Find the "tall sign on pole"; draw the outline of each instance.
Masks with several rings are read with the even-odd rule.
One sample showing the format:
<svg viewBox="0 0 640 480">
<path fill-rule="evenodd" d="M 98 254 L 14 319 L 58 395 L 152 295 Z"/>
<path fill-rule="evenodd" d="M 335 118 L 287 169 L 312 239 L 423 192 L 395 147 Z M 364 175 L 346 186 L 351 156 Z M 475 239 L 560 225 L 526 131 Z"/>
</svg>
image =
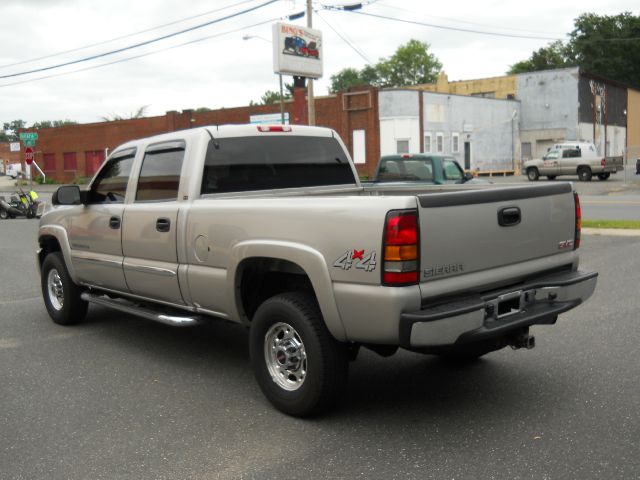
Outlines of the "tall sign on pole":
<svg viewBox="0 0 640 480">
<path fill-rule="evenodd" d="M 315 125 L 315 112 L 313 98 L 312 79 L 322 78 L 323 72 L 323 58 L 322 32 L 311 28 L 279 22 L 273 25 L 273 50 L 274 73 L 305 77 L 308 79 L 308 88 L 307 92 L 309 113 L 309 125 Z"/>
</svg>

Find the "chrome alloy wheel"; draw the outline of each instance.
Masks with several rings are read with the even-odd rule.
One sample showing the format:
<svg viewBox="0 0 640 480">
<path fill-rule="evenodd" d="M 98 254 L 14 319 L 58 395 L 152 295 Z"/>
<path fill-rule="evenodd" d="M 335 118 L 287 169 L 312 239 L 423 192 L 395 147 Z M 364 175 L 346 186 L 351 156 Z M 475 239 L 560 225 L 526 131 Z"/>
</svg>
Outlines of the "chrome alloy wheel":
<svg viewBox="0 0 640 480">
<path fill-rule="evenodd" d="M 54 309 L 59 311 L 63 308 L 64 302 L 64 291 L 62 281 L 58 272 L 56 269 L 51 269 L 48 275 L 47 282 L 49 298 L 50 302 Z"/>
<path fill-rule="evenodd" d="M 269 372 L 274 382 L 280 387 L 288 391 L 294 391 L 300 388 L 303 384 L 305 380 L 307 372 L 307 359 L 304 345 L 300 336 L 295 329 L 288 324 L 279 322 L 271 326 L 265 335 L 264 346 L 264 351 L 265 361 Z"/>
</svg>

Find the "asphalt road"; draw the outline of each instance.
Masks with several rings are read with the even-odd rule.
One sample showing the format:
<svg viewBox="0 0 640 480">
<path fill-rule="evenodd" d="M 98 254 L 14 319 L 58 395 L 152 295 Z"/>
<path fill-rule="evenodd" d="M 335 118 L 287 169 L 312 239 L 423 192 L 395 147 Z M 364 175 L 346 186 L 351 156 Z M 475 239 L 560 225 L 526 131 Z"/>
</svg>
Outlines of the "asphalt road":
<svg viewBox="0 0 640 480">
<path fill-rule="evenodd" d="M 638 326 L 640 267 L 640 237 L 584 237 L 582 249 L 583 269 L 601 272 L 596 294 L 586 305 L 564 315 L 556 326 L 534 327 L 538 347 L 531 351 L 500 350 L 467 367 L 452 367 L 434 357 L 402 352 L 386 359 L 364 350 L 351 366 L 349 385 L 340 410 L 315 420 L 293 419 L 277 412 L 267 403 L 254 381 L 249 362 L 246 331 L 237 326 L 223 322 L 189 329 L 177 329 L 92 306 L 86 323 L 71 328 L 51 323 L 43 306 L 33 260 L 36 220 L 8 220 L 0 222 L 0 473 L 0 479 L 354 479 L 640 479 L 640 330 Z"/>
</svg>

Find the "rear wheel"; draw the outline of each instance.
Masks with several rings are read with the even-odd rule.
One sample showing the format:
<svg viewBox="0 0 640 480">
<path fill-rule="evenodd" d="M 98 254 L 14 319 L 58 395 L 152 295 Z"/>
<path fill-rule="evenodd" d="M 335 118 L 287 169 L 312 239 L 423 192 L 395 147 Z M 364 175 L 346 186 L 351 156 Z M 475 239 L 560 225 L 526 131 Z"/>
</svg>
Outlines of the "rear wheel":
<svg viewBox="0 0 640 480">
<path fill-rule="evenodd" d="M 591 181 L 592 177 L 592 173 L 590 168 L 586 167 L 582 167 L 578 169 L 578 177 L 580 181 Z"/>
<path fill-rule="evenodd" d="M 59 252 L 48 253 L 42 265 L 41 282 L 42 293 L 45 305 L 50 316 L 55 323 L 63 325 L 69 325 L 77 323 L 83 320 L 86 314 L 88 306 L 87 302 L 81 299 L 81 290 L 72 280 L 66 268 L 62 254 Z"/>
<path fill-rule="evenodd" d="M 529 180 L 530 181 L 537 181 L 539 178 L 539 173 L 537 168 L 533 167 L 527 170 L 527 177 Z"/>
<path fill-rule="evenodd" d="M 607 180 L 610 176 L 610 172 L 602 172 L 597 175 L 599 180 L 603 181 Z"/>
<path fill-rule="evenodd" d="M 338 401 L 344 389 L 348 371 L 348 354 L 346 345 L 334 339 L 325 325 L 315 299 L 311 295 L 293 292 L 274 296 L 264 302 L 258 309 L 252 321 L 250 336 L 250 352 L 252 365 L 257 382 L 265 395 L 276 408 L 287 414 L 301 417 L 315 415 L 326 411 Z"/>
</svg>

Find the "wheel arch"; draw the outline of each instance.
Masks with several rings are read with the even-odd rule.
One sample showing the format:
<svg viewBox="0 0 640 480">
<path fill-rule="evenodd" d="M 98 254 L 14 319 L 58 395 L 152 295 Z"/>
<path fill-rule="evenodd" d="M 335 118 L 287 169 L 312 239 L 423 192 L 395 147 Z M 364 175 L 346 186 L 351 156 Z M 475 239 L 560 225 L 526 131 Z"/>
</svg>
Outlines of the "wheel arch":
<svg viewBox="0 0 640 480">
<path fill-rule="evenodd" d="M 235 307 L 239 318 L 248 323 L 258 305 L 270 296 L 292 290 L 307 291 L 315 296 L 327 328 L 336 339 L 342 341 L 346 341 L 346 333 L 337 308 L 332 288 L 332 283 L 324 256 L 316 250 L 305 245 L 291 242 L 265 240 L 242 242 L 232 249 L 228 272 L 230 285 L 235 295 Z"/>
<path fill-rule="evenodd" d="M 59 251 L 62 253 L 68 273 L 73 281 L 76 282 L 76 276 L 71 259 L 71 251 L 66 230 L 63 227 L 51 225 L 40 227 L 38 235 L 37 267 L 40 274 L 42 265 L 47 255 L 52 252 Z"/>
</svg>

